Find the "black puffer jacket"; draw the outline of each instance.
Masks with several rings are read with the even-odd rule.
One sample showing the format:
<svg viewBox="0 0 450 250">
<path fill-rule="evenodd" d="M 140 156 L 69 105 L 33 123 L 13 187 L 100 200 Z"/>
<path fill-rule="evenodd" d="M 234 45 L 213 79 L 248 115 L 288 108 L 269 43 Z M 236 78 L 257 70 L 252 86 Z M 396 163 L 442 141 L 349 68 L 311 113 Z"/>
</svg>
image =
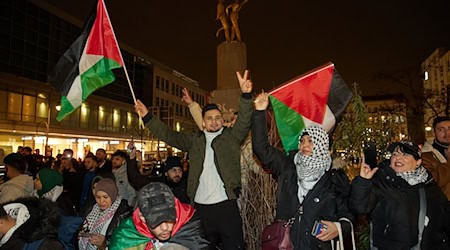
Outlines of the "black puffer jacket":
<svg viewBox="0 0 450 250">
<path fill-rule="evenodd" d="M 269 145 L 268 138 L 265 112 L 260 111 L 256 111 L 252 125 L 252 141 L 253 149 L 255 153 L 263 163 L 274 175 L 278 176 L 277 203 L 276 219 L 288 220 L 295 214 L 300 205 L 303 205 L 303 214 L 299 223 L 294 223 L 291 229 L 291 240 L 295 249 L 331 249 L 331 242 L 322 242 L 310 234 L 316 220 L 326 220 L 335 222 L 343 218 L 353 221 L 354 217 L 350 212 L 347 204 L 350 186 L 347 178 L 345 174 L 342 170 L 335 170 L 327 171 L 316 184 L 313 189 L 309 191 L 302 204 L 300 204 L 297 195 L 298 189 L 296 167 L 294 163 L 294 157 L 297 151 L 291 152 L 287 155 L 283 152 Z M 341 221 L 344 237 L 350 237 L 351 225 L 345 221 Z M 351 240 L 347 238 L 344 241 L 346 249 L 350 249 Z M 295 221 L 299 221 L 298 215 Z"/>
<path fill-rule="evenodd" d="M 59 209 L 55 203 L 45 199 L 41 199 L 33 197 L 28 198 L 21 198 L 9 203 L 20 203 L 26 206 L 30 214 L 30 218 L 16 230 L 8 242 L 3 245 L 0 249 L 23 249 L 25 244 L 44 239 L 44 240 L 38 249 L 43 250 L 49 249 L 54 250 L 63 250 L 64 248 L 58 239 L 58 229 L 60 221 L 60 214 Z"/>
<path fill-rule="evenodd" d="M 449 241 L 450 226 L 449 215 L 447 211 L 447 200 L 440 189 L 431 178 L 430 174 L 427 182 L 412 186 L 400 177 L 399 178 L 390 166 L 390 161 L 385 161 L 380 164 L 379 169 L 371 180 L 358 176 L 353 181 L 351 189 L 350 207 L 356 214 L 369 214 L 373 228 L 373 245 L 380 249 L 388 249 L 397 250 L 410 249 L 418 243 L 418 218 L 420 207 L 420 201 L 419 188 L 424 186 L 427 200 L 427 211 L 421 249 L 431 249 L 435 250 L 446 249 L 450 249 Z"/>
</svg>

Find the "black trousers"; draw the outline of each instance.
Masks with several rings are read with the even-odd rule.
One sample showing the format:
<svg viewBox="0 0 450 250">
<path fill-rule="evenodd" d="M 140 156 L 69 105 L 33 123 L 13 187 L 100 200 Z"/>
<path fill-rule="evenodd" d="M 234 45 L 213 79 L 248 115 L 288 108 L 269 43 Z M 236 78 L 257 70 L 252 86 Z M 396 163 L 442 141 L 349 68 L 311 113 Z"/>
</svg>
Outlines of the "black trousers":
<svg viewBox="0 0 450 250">
<path fill-rule="evenodd" d="M 219 249 L 227 250 L 244 249 L 244 245 L 242 225 L 242 221 L 236 199 L 228 200 L 215 204 L 209 205 L 204 205 L 195 203 L 194 207 L 195 207 L 204 227 L 207 238 L 211 243 L 212 249 L 221 248 Z"/>
</svg>

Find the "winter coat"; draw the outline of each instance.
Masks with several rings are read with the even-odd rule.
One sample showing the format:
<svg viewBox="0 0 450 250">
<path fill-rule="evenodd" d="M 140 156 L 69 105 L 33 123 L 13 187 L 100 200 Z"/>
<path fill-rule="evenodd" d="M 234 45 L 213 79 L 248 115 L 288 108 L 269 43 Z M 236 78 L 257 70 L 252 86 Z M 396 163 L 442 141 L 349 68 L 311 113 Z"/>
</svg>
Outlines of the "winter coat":
<svg viewBox="0 0 450 250">
<path fill-rule="evenodd" d="M 430 144 L 426 142 L 422 148 L 422 158 L 424 167 L 432 174 L 434 180 L 441 188 L 446 197 L 450 202 L 450 164 L 447 160 L 445 156 L 444 156 Z"/>
<path fill-rule="evenodd" d="M 138 168 L 136 159 L 132 159 L 127 161 L 127 170 L 128 180 L 130 181 L 130 185 L 137 190 L 141 190 L 140 189 L 151 182 L 161 182 L 167 184 L 171 189 L 174 194 L 174 196 L 178 198 L 182 203 L 190 203 L 190 199 L 187 195 L 187 182 L 185 176 L 188 173 L 183 173 L 182 178 L 179 183 L 175 183 L 168 181 L 165 176 L 152 177 L 146 176 L 141 175 Z"/>
<path fill-rule="evenodd" d="M 23 249 L 25 244 L 44 239 L 38 249 L 43 250 L 51 249 L 52 250 L 64 250 L 63 246 L 58 239 L 58 227 L 60 223 L 60 213 L 58 208 L 55 203 L 45 199 L 41 199 L 34 197 L 27 198 L 21 198 L 12 202 L 17 203 L 22 203 L 27 207 L 31 217 L 15 231 L 12 236 L 0 249 Z"/>
<path fill-rule="evenodd" d="M 211 145 L 214 151 L 214 159 L 217 170 L 223 182 L 228 199 L 236 199 L 239 194 L 241 185 L 240 148 L 241 144 L 247 136 L 250 129 L 252 112 L 253 112 L 252 95 L 249 93 L 243 93 L 240 98 L 238 118 L 235 124 L 232 128 L 224 127 L 223 132 L 213 140 Z M 189 153 L 190 159 L 190 166 L 187 189 L 188 197 L 192 198 L 191 203 L 195 196 L 199 183 L 200 176 L 203 170 L 203 165 L 205 158 L 206 144 L 206 140 L 204 132 L 200 131 L 189 134 L 181 133 L 174 131 L 160 120 L 148 113 L 143 119 L 147 126 L 154 135 L 168 144 L 181 150 Z"/>
<path fill-rule="evenodd" d="M 0 204 L 12 201 L 13 200 L 24 197 L 29 197 L 33 195 L 34 188 L 34 184 L 33 180 L 31 176 L 25 174 L 21 174 L 11 179 L 0 185 Z"/>
<path fill-rule="evenodd" d="M 427 209 L 424 229 L 421 244 L 421 249 L 432 249 L 436 250 L 445 249 L 450 249 L 449 241 L 450 229 L 450 224 L 449 215 L 447 211 L 447 200 L 440 189 L 429 175 L 428 181 L 412 186 L 408 184 L 405 180 L 397 176 L 395 172 L 390 166 L 390 161 L 388 160 L 381 163 L 378 170 L 372 179 L 365 179 L 359 176 L 354 179 L 351 188 L 350 208 L 357 214 L 369 214 L 372 225 L 372 237 L 373 245 L 380 249 L 405 250 L 410 249 L 418 243 L 418 219 L 420 207 L 420 202 L 419 187 L 425 188 Z"/>
<path fill-rule="evenodd" d="M 330 170 L 325 173 L 308 193 L 301 205 L 297 196 L 298 188 L 298 180 L 294 158 L 297 151 L 293 151 L 288 154 L 269 145 L 268 139 L 266 115 L 264 111 L 255 111 L 252 127 L 252 143 L 254 152 L 262 162 L 277 178 L 278 184 L 276 196 L 277 200 L 276 208 L 276 220 L 287 220 L 293 217 L 301 206 L 304 213 L 296 216 L 295 221 L 291 228 L 290 236 L 295 249 L 332 249 L 331 242 L 323 242 L 319 240 L 311 234 L 315 221 L 320 220 L 325 220 L 335 222 L 339 221 L 342 227 L 344 238 L 344 242 L 346 249 L 350 249 L 351 239 L 351 225 L 346 219 L 353 221 L 354 217 L 351 213 L 347 205 L 350 186 L 347 178 L 345 174 L 342 170 Z"/>
<path fill-rule="evenodd" d="M 127 175 L 127 163 L 126 163 L 119 168 L 115 169 L 113 169 L 113 173 L 115 177 L 116 184 L 118 189 L 118 193 L 123 199 L 127 200 L 129 205 L 132 206 L 134 201 L 136 197 L 136 192 L 134 188 L 130 185 Z"/>
</svg>

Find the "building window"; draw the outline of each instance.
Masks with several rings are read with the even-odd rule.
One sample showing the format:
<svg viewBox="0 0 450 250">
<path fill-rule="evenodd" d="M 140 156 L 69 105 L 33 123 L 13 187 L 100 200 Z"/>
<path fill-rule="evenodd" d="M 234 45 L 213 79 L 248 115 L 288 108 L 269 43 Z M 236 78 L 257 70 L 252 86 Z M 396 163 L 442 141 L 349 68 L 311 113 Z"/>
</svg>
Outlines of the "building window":
<svg viewBox="0 0 450 250">
<path fill-rule="evenodd" d="M 118 109 L 113 109 L 113 131 L 120 131 L 120 110 Z"/>
<path fill-rule="evenodd" d="M 13 93 L 9 92 L 11 93 L 8 93 L 8 109 L 7 114 L 8 112 L 7 119 L 9 120 L 21 121 L 22 101 L 22 96 L 21 94 Z"/>
<path fill-rule="evenodd" d="M 172 89 L 171 87 L 172 91 L 171 94 L 174 95 L 176 94 L 175 90 L 175 86 L 176 84 L 172 82 Z"/>
<path fill-rule="evenodd" d="M 84 103 L 82 103 L 80 110 L 80 128 L 89 128 L 89 124 L 90 110 L 88 105 Z"/>
<path fill-rule="evenodd" d="M 169 80 L 166 80 L 165 91 L 165 92 L 169 93 Z"/>
<path fill-rule="evenodd" d="M 99 106 L 98 111 L 98 130 L 105 130 L 105 123 L 106 117 L 105 110 L 103 106 Z"/>
<path fill-rule="evenodd" d="M 159 89 L 160 87 L 160 78 L 161 77 L 157 76 L 156 77 L 155 85 L 156 89 Z"/>
<path fill-rule="evenodd" d="M 158 106 L 160 101 L 159 97 L 156 97 L 155 102 L 155 104 L 153 105 Z"/>
<path fill-rule="evenodd" d="M 35 118 L 36 110 L 36 97 L 27 95 L 24 95 L 23 98 L 23 104 L 22 117 L 22 121 L 30 122 L 34 122 Z"/>
<path fill-rule="evenodd" d="M 176 90 L 175 94 L 176 96 L 180 96 L 181 98 L 181 95 L 179 95 L 180 91 L 180 87 L 177 83 L 176 86 Z"/>
</svg>

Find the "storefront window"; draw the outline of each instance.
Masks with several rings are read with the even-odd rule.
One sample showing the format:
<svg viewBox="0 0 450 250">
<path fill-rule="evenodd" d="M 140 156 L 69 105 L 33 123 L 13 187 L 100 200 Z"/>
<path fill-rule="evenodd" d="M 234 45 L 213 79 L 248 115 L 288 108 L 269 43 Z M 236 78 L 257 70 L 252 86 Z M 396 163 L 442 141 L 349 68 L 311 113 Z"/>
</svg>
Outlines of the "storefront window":
<svg viewBox="0 0 450 250">
<path fill-rule="evenodd" d="M 89 123 L 90 109 L 88 105 L 84 103 L 81 105 L 80 112 L 80 127 L 83 128 L 87 128 L 89 127 Z"/>
<path fill-rule="evenodd" d="M 7 114 L 8 112 L 7 119 L 9 120 L 21 121 L 22 101 L 22 96 L 21 94 L 11 93 L 12 92 L 8 93 L 8 109 Z"/>
<path fill-rule="evenodd" d="M 36 97 L 31 96 L 27 95 L 24 95 L 23 98 L 23 104 L 22 117 L 22 121 L 30 122 L 34 122 L 36 111 Z"/>
<path fill-rule="evenodd" d="M 99 106 L 98 111 L 98 130 L 105 130 L 105 120 L 106 116 L 104 107 L 103 106 Z"/>
<path fill-rule="evenodd" d="M 120 131 L 120 110 L 118 109 L 113 109 L 113 131 Z"/>
<path fill-rule="evenodd" d="M 36 107 L 36 122 L 47 121 L 48 113 L 48 104 L 46 99 L 41 98 L 37 98 Z"/>
</svg>

